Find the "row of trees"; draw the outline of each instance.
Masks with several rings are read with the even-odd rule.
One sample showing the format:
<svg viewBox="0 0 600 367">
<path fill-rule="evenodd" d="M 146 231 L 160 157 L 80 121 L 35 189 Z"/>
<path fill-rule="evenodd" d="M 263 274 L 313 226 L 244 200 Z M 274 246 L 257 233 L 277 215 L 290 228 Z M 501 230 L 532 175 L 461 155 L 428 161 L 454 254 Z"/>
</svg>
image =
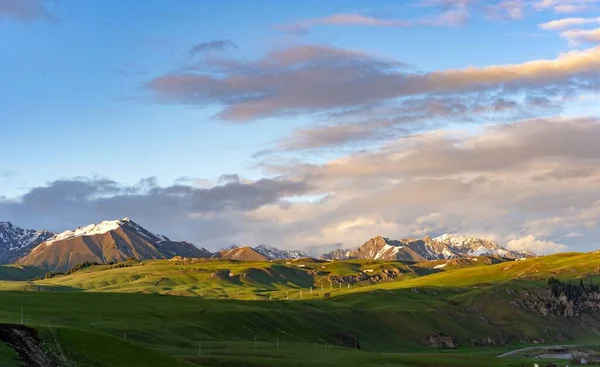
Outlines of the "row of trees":
<svg viewBox="0 0 600 367">
<path fill-rule="evenodd" d="M 585 297 L 587 294 L 600 292 L 600 286 L 597 284 L 593 284 L 591 280 L 588 284 L 584 283 L 583 279 L 580 279 L 578 283 L 569 282 L 562 282 L 556 277 L 553 276 L 548 279 L 548 285 L 550 285 L 552 294 L 556 297 L 558 297 L 562 294 L 566 295 L 569 300 L 577 301 Z"/>
</svg>

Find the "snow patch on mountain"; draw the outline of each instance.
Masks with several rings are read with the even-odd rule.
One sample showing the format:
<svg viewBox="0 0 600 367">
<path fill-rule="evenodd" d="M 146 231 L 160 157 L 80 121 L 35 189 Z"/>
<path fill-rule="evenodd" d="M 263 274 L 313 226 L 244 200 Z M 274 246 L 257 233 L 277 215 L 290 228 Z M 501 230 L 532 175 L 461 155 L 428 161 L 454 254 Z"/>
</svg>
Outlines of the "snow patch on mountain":
<svg viewBox="0 0 600 367">
<path fill-rule="evenodd" d="M 390 261 L 397 260 L 408 260 L 413 261 L 464 258 L 480 256 L 497 256 L 514 259 L 535 256 L 530 253 L 517 252 L 508 250 L 489 240 L 474 237 L 446 234 L 432 239 L 427 236 L 422 239 L 415 239 L 411 238 L 398 240 L 393 240 L 379 236 L 372 238 L 356 249 L 339 249 L 322 256 L 323 259 L 332 260 L 345 260 L 353 258 L 359 259 L 382 260 Z"/>
<path fill-rule="evenodd" d="M 68 230 L 54 236 L 45 242 L 48 246 L 58 241 L 66 240 L 78 237 L 100 235 L 116 230 L 123 227 L 133 230 L 139 235 L 147 240 L 155 242 L 168 241 L 170 240 L 165 236 L 153 233 L 148 231 L 127 217 L 119 220 L 105 221 L 95 224 L 91 224 L 83 227 L 79 227 L 74 230 Z"/>
<path fill-rule="evenodd" d="M 0 264 L 4 264 L 11 263 L 20 257 L 25 255 L 34 247 L 55 235 L 53 232 L 42 230 L 24 229 L 9 222 L 0 222 Z"/>
<path fill-rule="evenodd" d="M 53 232 L 42 230 L 24 229 L 20 227 L 16 226 L 9 222 L 0 222 L 0 244 L 3 249 L 10 251 L 18 250 L 29 246 L 32 244 L 41 242 L 53 236 Z"/>
<path fill-rule="evenodd" d="M 309 257 L 303 252 L 298 250 L 280 250 L 274 247 L 264 245 L 260 245 L 256 247 L 255 246 L 254 250 L 271 260 L 292 259 L 296 259 Z"/>
</svg>

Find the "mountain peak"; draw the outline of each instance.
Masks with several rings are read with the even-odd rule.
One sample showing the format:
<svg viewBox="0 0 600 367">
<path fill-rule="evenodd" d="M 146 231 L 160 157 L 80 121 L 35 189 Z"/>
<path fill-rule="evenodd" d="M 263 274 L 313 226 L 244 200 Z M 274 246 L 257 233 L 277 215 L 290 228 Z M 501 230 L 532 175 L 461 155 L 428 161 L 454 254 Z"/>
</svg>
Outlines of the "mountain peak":
<svg viewBox="0 0 600 367">
<path fill-rule="evenodd" d="M 358 248 L 353 250 L 337 250 L 323 256 L 324 259 L 348 259 L 352 258 L 378 260 L 406 260 L 415 261 L 460 258 L 475 256 L 499 256 L 507 258 L 531 257 L 531 254 L 519 253 L 505 249 L 492 241 L 475 237 L 449 234 L 445 234 L 433 239 L 429 236 L 425 236 L 422 240 L 409 238 L 398 240 L 393 240 L 380 236 L 373 237 Z"/>
<path fill-rule="evenodd" d="M 99 223 L 93 224 L 88 225 L 83 227 L 78 227 L 74 230 L 67 230 L 56 235 L 47 241 L 48 244 L 53 243 L 57 241 L 64 240 L 77 237 L 86 236 L 90 236 L 104 234 L 111 231 L 115 230 L 122 226 L 125 222 L 121 220 L 115 220 L 111 221 L 103 221 Z"/>
<path fill-rule="evenodd" d="M 24 229 L 15 225 L 10 222 L 0 221 L 0 264 L 10 263 L 23 256 L 29 251 L 40 243 L 54 236 L 55 234 L 49 231 L 44 230 Z"/>
<path fill-rule="evenodd" d="M 256 247 L 255 246 L 254 250 L 259 253 L 271 260 L 277 259 L 281 260 L 282 259 L 293 259 L 304 258 L 308 257 L 304 252 L 296 250 L 281 250 L 274 247 L 269 246 L 265 245 L 260 245 Z"/>
<path fill-rule="evenodd" d="M 46 243 L 51 244 L 58 241 L 70 239 L 78 237 L 102 235 L 120 228 L 126 228 L 134 231 L 144 237 L 154 239 L 160 241 L 169 241 L 169 239 L 162 235 L 153 233 L 148 231 L 127 217 L 121 219 L 104 221 L 97 223 L 81 227 L 78 227 L 74 230 L 67 230 L 56 235 L 49 239 Z"/>
<path fill-rule="evenodd" d="M 78 264 L 86 261 L 102 263 L 113 261 L 123 261 L 131 258 L 140 259 L 167 259 L 175 256 L 192 257 L 209 257 L 213 254 L 203 248 L 199 248 L 190 243 L 173 241 L 164 236 L 150 232 L 128 218 L 104 221 L 62 232 L 41 243 L 31 250 L 27 255 L 20 258 L 19 263 L 37 266 L 52 271 L 62 271 L 67 270 Z"/>
</svg>

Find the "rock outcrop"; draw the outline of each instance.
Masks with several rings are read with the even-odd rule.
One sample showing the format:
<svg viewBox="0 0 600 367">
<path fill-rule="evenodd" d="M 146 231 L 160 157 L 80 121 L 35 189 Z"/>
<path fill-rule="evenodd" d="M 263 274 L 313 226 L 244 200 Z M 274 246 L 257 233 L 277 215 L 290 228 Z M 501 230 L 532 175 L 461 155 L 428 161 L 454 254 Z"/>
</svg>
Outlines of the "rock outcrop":
<svg viewBox="0 0 600 367">
<path fill-rule="evenodd" d="M 451 337 L 443 333 L 438 333 L 429 336 L 423 340 L 423 344 L 433 348 L 455 348 L 459 346 L 459 343 L 457 342 Z"/>
</svg>

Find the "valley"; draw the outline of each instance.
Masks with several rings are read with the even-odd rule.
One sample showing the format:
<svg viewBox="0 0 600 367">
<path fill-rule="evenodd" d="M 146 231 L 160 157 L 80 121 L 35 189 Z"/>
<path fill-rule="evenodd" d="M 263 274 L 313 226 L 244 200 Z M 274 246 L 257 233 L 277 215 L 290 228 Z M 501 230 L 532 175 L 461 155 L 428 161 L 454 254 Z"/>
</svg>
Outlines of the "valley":
<svg viewBox="0 0 600 367">
<path fill-rule="evenodd" d="M 38 359 L 40 366 L 133 366 L 138 365 L 167 366 L 262 366 L 343 365 L 420 366 L 518 366 L 534 357 L 517 352 L 501 359 L 496 356 L 521 348 L 579 342 L 592 345 L 600 326 L 600 291 L 593 285 L 600 280 L 600 253 L 566 253 L 544 256 L 507 251 L 492 242 L 464 236 L 444 236 L 438 239 L 396 241 L 377 236 L 338 260 L 327 254 L 315 259 L 300 251 L 283 251 L 267 246 L 226 248 L 216 253 L 148 231 L 129 219 L 107 221 L 55 235 L 35 246 L 14 264 L 0 265 L 0 322 L 5 331 L 3 357 L 17 367 L 23 358 Z M 109 349 L 98 347 L 98 339 Z"/>
<path fill-rule="evenodd" d="M 550 275 L 566 279 L 595 281 L 599 275 L 600 255 L 571 253 L 514 261 L 497 262 L 489 258 L 443 260 L 447 267 L 434 269 L 439 263 L 410 263 L 356 260 L 329 262 L 308 259 L 252 262 L 212 259 L 188 259 L 133 261 L 115 265 L 93 265 L 71 273 L 38 280 L 2 280 L 0 322 L 19 325 L 21 307 L 25 324 L 39 331 L 41 338 L 55 338 L 75 365 L 82 348 L 87 348 L 85 340 L 100 337 L 115 348 L 114 358 L 127 358 L 127 350 L 136 346 L 159 352 L 165 362 L 153 358 L 155 365 L 252 366 L 301 365 L 294 362 L 300 355 L 315 365 L 343 364 L 350 359 L 359 366 L 376 362 L 382 365 L 429 366 L 433 364 L 444 366 L 472 365 L 509 366 L 529 358 L 523 357 L 497 359 L 496 355 L 526 346 L 593 341 L 600 324 L 598 302 L 568 317 L 550 308 L 542 312 L 539 307 L 553 300 L 547 280 Z M 118 365 L 116 361 L 98 355 L 99 365 Z M 85 350 L 88 358 L 103 351 L 93 352 Z M 530 302 L 514 304 L 516 298 Z M 204 353 L 197 355 L 200 342 Z"/>
</svg>

